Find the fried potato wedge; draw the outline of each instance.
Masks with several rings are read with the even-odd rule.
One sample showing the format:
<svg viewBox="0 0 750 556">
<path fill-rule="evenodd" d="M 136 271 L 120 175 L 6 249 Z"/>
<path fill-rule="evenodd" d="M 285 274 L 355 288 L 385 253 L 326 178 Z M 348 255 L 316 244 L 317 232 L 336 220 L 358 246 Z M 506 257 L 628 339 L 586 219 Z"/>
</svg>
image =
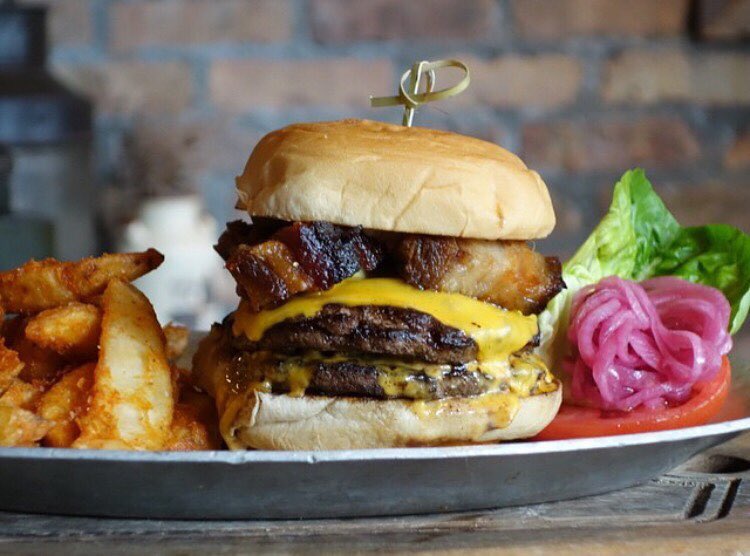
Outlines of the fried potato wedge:
<svg viewBox="0 0 750 556">
<path fill-rule="evenodd" d="M 25 337 L 25 335 L 21 334 L 12 340 L 11 347 L 17 352 L 20 359 L 23 364 L 23 368 L 19 376 L 22 380 L 29 382 L 41 382 L 49 386 L 58 380 L 64 369 L 66 363 L 60 355 L 51 350 L 39 347 Z"/>
<path fill-rule="evenodd" d="M 42 395 L 37 407 L 37 414 L 53 424 L 42 440 L 44 445 L 54 447 L 70 447 L 80 434 L 80 429 L 77 421 L 87 410 L 94 378 L 95 363 L 89 363 L 81 366 L 65 374 L 58 382 Z"/>
<path fill-rule="evenodd" d="M 49 422 L 30 411 L 7 405 L 0 405 L 0 446 L 35 446 L 38 441 L 45 435 L 53 424 Z"/>
<path fill-rule="evenodd" d="M 6 347 L 4 339 L 0 338 L 0 446 L 32 446 L 46 434 L 50 427 L 50 423 L 29 411 L 33 406 L 39 392 L 32 391 L 35 387 L 22 381 L 18 377 L 25 366 L 15 351 Z"/>
<path fill-rule="evenodd" d="M 41 385 L 28 383 L 20 379 L 16 378 L 0 397 L 0 405 L 2 405 L 19 408 L 31 411 L 35 409 L 44 391 Z"/>
<path fill-rule="evenodd" d="M 190 387 L 184 387 L 179 402 L 175 407 L 174 415 L 170 431 L 170 436 L 165 448 L 174 451 L 191 451 L 220 449 L 222 442 L 218 427 L 218 419 L 213 400 L 205 394 L 195 391 Z"/>
<path fill-rule="evenodd" d="M 33 314 L 75 301 L 86 301 L 102 293 L 110 281 L 117 279 L 130 282 L 156 268 L 163 262 L 164 256 L 153 248 L 145 252 L 118 254 L 106 254 L 100 257 L 93 257 L 74 262 L 62 262 L 52 259 L 37 261 L 31 261 L 16 269 L 0 273 L 0 300 L 4 311 L 10 313 Z"/>
<path fill-rule="evenodd" d="M 17 352 L 7 347 L 4 338 L 0 338 L 0 394 L 4 393 L 17 378 L 24 366 Z"/>
<path fill-rule="evenodd" d="M 93 305 L 76 302 L 72 302 L 66 305 L 46 310 L 30 318 L 25 329 L 25 337 L 38 346 L 51 350 L 64 356 L 86 359 L 92 359 L 96 357 L 101 326 L 101 310 Z"/>
<path fill-rule="evenodd" d="M 103 315 L 99 359 L 95 369 L 91 403 L 88 412 L 79 421 L 81 435 L 72 446 L 80 448 L 125 448 L 151 450 L 163 449 L 168 439 L 176 395 L 170 368 L 166 356 L 164 335 L 149 301 L 139 290 L 123 281 L 116 279 L 109 283 L 102 298 Z"/>
<path fill-rule="evenodd" d="M 167 357 L 170 362 L 174 362 L 183 354 L 187 347 L 189 338 L 189 331 L 187 327 L 170 323 L 163 327 L 166 343 L 166 349 Z"/>
</svg>

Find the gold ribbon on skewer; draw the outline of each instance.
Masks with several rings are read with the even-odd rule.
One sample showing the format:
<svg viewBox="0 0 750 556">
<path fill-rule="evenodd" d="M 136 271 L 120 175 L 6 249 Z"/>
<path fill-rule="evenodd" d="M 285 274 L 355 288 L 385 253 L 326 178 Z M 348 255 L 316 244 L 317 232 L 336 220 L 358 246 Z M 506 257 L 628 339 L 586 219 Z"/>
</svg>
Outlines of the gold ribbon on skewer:
<svg viewBox="0 0 750 556">
<path fill-rule="evenodd" d="M 470 85 L 470 72 L 468 68 L 463 62 L 453 59 L 433 61 L 421 61 L 416 63 L 401 76 L 399 87 L 399 92 L 398 96 L 382 97 L 370 97 L 371 107 L 380 107 L 404 105 L 403 126 L 412 126 L 415 109 L 421 105 L 460 94 Z M 459 83 L 451 87 L 438 91 L 434 91 L 436 79 L 435 70 L 447 67 L 455 67 L 463 70 L 464 76 Z M 423 76 L 426 76 L 426 83 L 425 92 L 419 94 L 419 90 Z"/>
</svg>

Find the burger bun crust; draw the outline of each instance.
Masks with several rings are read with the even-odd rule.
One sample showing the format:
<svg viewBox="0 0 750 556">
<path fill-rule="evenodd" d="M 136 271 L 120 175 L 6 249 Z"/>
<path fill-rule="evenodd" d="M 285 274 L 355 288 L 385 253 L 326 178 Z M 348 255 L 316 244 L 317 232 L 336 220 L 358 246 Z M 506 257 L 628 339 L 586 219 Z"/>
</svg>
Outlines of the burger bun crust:
<svg viewBox="0 0 750 556">
<path fill-rule="evenodd" d="M 409 400 L 377 400 L 357 398 L 314 396 L 291 397 L 287 395 L 249 391 L 243 406 L 223 435 L 231 449 L 306 450 L 335 450 L 490 443 L 535 436 L 556 416 L 562 399 L 562 388 L 559 384 L 555 391 L 521 399 L 517 413 L 508 425 L 498 428 L 493 425 L 489 409 L 478 408 L 472 398 L 450 398 L 441 411 L 416 412 L 412 407 L 413 402 Z"/>
<path fill-rule="evenodd" d="M 538 173 L 531 170 L 515 155 L 492 143 L 450 132 L 363 120 L 296 124 L 269 133 L 255 147 L 242 174 L 236 180 L 240 208 L 246 209 L 250 216 L 270 217 L 291 221 L 327 221 L 335 224 L 404 233 L 417 233 L 492 240 L 530 240 L 545 237 L 554 229 L 555 216 L 547 188 Z"/>
</svg>

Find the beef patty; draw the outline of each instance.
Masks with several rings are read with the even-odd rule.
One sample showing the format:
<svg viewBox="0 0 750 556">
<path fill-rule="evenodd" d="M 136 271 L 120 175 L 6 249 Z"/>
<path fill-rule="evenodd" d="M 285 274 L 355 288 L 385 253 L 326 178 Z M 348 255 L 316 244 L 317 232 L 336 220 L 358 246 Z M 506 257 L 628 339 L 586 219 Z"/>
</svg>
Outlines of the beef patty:
<svg viewBox="0 0 750 556">
<path fill-rule="evenodd" d="M 492 379 L 479 371 L 474 363 L 473 369 L 461 364 L 457 365 L 424 364 L 420 365 L 368 358 L 345 360 L 340 357 L 328 357 L 316 352 L 295 356 L 284 356 L 267 352 L 244 352 L 233 357 L 231 373 L 241 376 L 244 384 L 253 384 L 259 389 L 276 393 L 290 393 L 294 395 L 313 394 L 375 398 L 379 399 L 400 398 L 433 400 L 451 397 L 467 397 L 479 395 L 494 388 Z"/>
<path fill-rule="evenodd" d="M 455 365 L 476 360 L 478 347 L 475 342 L 461 330 L 445 325 L 431 315 L 411 309 L 388 306 L 365 305 L 352 307 L 336 304 L 328 304 L 314 317 L 294 317 L 277 324 L 267 330 L 259 341 L 253 343 L 243 336 L 233 339 L 236 349 L 244 351 L 268 350 L 280 353 L 292 353 L 306 350 L 329 351 L 348 353 L 394 356 L 404 359 Z"/>
<path fill-rule="evenodd" d="M 489 392 L 509 390 L 518 393 L 519 386 L 525 396 L 536 393 L 539 388 L 548 388 L 555 380 L 527 349 L 521 350 L 509 358 L 507 372 L 503 377 L 483 370 L 477 361 L 453 364 L 401 360 L 388 356 L 310 351 L 292 354 L 276 352 L 238 349 L 229 320 L 213 326 L 210 334 L 216 347 L 212 355 L 213 363 L 224 369 L 225 379 L 234 393 L 243 393 L 249 388 L 260 391 L 282 393 L 298 396 L 306 393 L 333 396 L 345 396 L 384 399 L 396 398 L 430 400 L 454 397 L 470 397 Z"/>
</svg>

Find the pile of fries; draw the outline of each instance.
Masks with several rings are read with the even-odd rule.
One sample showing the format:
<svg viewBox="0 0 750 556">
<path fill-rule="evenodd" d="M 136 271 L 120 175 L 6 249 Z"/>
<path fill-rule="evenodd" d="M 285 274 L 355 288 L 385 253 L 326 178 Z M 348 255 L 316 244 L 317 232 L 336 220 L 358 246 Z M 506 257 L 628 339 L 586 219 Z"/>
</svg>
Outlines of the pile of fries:
<svg viewBox="0 0 750 556">
<path fill-rule="evenodd" d="M 141 253 L 115 254 L 73 262 L 61 262 L 51 259 L 29 262 L 17 269 L 0 274 L 0 446 L 39 446 L 83 448 L 159 450 L 188 450 L 215 449 L 221 446 L 213 405 L 209 397 L 191 388 L 188 371 L 178 368 L 175 362 L 187 346 L 188 332 L 186 328 L 169 325 L 162 329 L 148 299 L 130 282 L 158 267 L 164 259 L 158 251 L 152 249 Z"/>
</svg>

